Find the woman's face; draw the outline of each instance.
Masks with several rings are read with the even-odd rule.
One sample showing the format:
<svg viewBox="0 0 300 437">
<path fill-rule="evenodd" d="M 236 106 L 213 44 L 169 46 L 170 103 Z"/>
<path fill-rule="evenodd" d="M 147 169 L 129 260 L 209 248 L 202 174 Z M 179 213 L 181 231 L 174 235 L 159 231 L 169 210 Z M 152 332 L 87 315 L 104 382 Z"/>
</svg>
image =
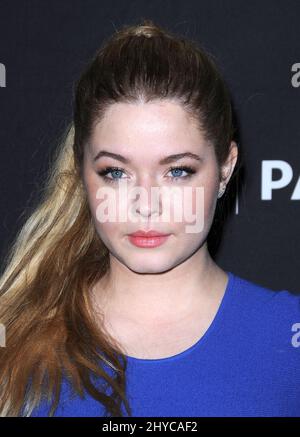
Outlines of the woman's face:
<svg viewBox="0 0 300 437">
<path fill-rule="evenodd" d="M 166 100 L 149 103 L 115 103 L 107 109 L 105 116 L 95 127 L 91 139 L 84 152 L 83 179 L 95 227 L 101 239 L 114 257 L 133 271 L 140 273 L 157 273 L 166 271 L 183 262 L 199 249 L 206 250 L 206 239 L 212 223 L 220 184 L 219 171 L 213 147 L 205 143 L 202 134 L 183 109 L 177 102 Z M 139 230 L 151 230 L 170 235 L 159 245 L 151 244 L 158 240 L 150 239 L 139 241 L 139 246 L 128 235 Z M 180 158 L 166 160 L 167 156 L 190 153 Z M 96 159 L 100 152 L 105 152 Z M 115 156 L 107 154 L 116 154 L 120 157 Z M 148 246 L 143 244 L 148 241 Z"/>
</svg>

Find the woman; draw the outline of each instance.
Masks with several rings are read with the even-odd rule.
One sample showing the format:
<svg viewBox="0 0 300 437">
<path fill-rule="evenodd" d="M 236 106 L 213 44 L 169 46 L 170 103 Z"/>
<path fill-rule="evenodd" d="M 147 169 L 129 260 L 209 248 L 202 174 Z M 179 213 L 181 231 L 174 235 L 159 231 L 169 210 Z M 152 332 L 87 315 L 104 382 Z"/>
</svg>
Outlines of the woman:
<svg viewBox="0 0 300 437">
<path fill-rule="evenodd" d="M 6 347 L 1 349 L 0 371 L 2 416 L 259 416 L 300 415 L 300 376 L 297 348 L 291 344 L 292 324 L 300 320 L 299 298 L 284 290 L 277 292 L 250 282 L 220 268 L 211 257 L 207 242 L 218 213 L 224 208 L 224 193 L 237 175 L 239 156 L 233 124 L 229 93 L 212 58 L 193 42 L 176 36 L 147 20 L 140 25 L 124 27 L 102 45 L 76 84 L 73 121 L 53 163 L 40 204 L 30 215 L 11 250 L 1 282 L 1 321 L 7 329 Z"/>
</svg>

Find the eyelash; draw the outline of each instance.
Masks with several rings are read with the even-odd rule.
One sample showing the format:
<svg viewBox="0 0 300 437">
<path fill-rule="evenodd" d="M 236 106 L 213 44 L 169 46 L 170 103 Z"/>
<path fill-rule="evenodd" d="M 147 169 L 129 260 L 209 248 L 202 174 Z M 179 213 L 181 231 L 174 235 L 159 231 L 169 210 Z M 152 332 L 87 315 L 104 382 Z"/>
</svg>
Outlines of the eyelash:
<svg viewBox="0 0 300 437">
<path fill-rule="evenodd" d="M 115 183 L 118 179 L 122 179 L 120 178 L 110 178 L 106 176 L 109 173 L 115 171 L 119 171 L 123 172 L 125 171 L 121 168 L 117 167 L 107 167 L 102 170 L 98 172 L 97 173 L 106 181 L 110 183 Z M 183 179 L 185 180 L 191 177 L 197 171 L 192 168 L 193 167 L 185 166 L 180 166 L 176 167 L 170 167 L 169 171 L 176 170 L 182 170 L 187 172 L 188 174 L 182 177 L 178 177 L 170 178 L 175 180 L 179 179 Z"/>
</svg>

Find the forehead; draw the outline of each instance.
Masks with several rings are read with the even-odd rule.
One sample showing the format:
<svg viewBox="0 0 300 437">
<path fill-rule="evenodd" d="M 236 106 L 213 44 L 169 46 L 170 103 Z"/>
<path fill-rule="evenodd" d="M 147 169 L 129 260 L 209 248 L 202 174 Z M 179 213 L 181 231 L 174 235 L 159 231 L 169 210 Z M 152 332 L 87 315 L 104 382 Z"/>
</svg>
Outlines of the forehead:
<svg viewBox="0 0 300 437">
<path fill-rule="evenodd" d="M 105 115 L 95 126 L 90 141 L 91 152 L 94 156 L 102 150 L 123 155 L 131 161 L 139 159 L 148 159 L 160 160 L 167 155 L 183 153 L 185 150 L 194 153 L 205 152 L 205 143 L 204 138 L 196 123 L 187 113 L 178 102 L 164 100 L 145 103 L 117 103 L 112 105 L 106 110 Z"/>
</svg>

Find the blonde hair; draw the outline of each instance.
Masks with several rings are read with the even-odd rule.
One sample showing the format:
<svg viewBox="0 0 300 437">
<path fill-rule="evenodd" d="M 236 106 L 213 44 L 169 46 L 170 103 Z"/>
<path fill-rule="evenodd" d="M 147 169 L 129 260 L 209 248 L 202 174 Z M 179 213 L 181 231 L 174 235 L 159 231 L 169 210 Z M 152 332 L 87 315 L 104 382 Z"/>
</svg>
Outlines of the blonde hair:
<svg viewBox="0 0 300 437">
<path fill-rule="evenodd" d="M 104 380 L 119 392 L 123 387 L 119 388 L 122 371 L 120 363 L 107 341 L 107 333 L 102 334 L 96 326 L 90 302 L 89 290 L 93 283 L 103 276 L 107 268 L 108 251 L 96 234 L 89 211 L 86 195 L 74 164 L 73 142 L 74 138 L 74 128 L 71 124 L 64 140 L 58 148 L 52 168 L 46 181 L 41 203 L 29 217 L 19 233 L 6 259 L 7 266 L 0 283 L 0 320 L 6 328 L 7 336 L 6 341 L 7 347 L 0 349 L 1 415 L 18 416 L 25 400 L 23 415 L 29 416 L 42 398 L 41 388 L 47 378 L 49 383 L 46 392 L 48 401 L 54 389 L 56 397 L 51 408 L 51 416 L 57 406 L 61 381 L 63 376 L 71 380 L 81 395 L 83 386 L 100 402 L 105 401 L 112 414 L 117 413 L 116 408 L 93 386 L 85 372 L 89 370 Z M 99 359 L 111 367 L 118 374 L 115 382 L 99 365 Z M 99 345 L 103 353 L 98 352 Z"/>
<path fill-rule="evenodd" d="M 5 260 L 5 268 L 0 281 L 0 321 L 7 329 L 6 347 L 0 349 L 0 415 L 5 416 L 30 415 L 43 399 L 49 401 L 54 393 L 50 415 L 54 415 L 59 402 L 62 381 L 68 381 L 72 389 L 82 397 L 85 391 L 104 407 L 108 415 L 123 416 L 122 405 L 130 416 L 131 410 L 126 395 L 126 358 L 120 345 L 105 331 L 101 314 L 95 314 L 91 299 L 91 289 L 109 270 L 109 252 L 95 230 L 82 180 L 82 166 L 84 150 L 96 122 L 100 120 L 107 107 L 115 102 L 130 102 L 142 99 L 146 101 L 165 98 L 176 98 L 195 119 L 215 150 L 220 166 L 227 156 L 233 132 L 229 94 L 212 59 L 192 42 L 174 35 L 146 19 L 142 25 L 125 26 L 102 45 L 76 83 L 74 118 L 58 148 L 41 193 L 40 203 L 29 215 L 15 239 Z M 92 381 L 94 377 L 103 384 L 99 386 Z"/>
</svg>

